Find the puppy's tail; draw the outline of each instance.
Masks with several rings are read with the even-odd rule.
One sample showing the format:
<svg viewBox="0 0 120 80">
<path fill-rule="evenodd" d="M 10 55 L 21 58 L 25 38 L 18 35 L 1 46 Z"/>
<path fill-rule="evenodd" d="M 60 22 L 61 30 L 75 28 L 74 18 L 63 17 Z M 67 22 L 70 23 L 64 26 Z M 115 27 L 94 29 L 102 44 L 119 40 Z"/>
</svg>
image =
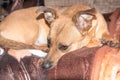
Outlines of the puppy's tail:
<svg viewBox="0 0 120 80">
<path fill-rule="evenodd" d="M 16 50 L 21 49 L 33 49 L 35 48 L 31 45 L 26 44 L 21 42 L 19 42 L 5 38 L 4 37 L 0 35 L 0 46 L 4 48 L 7 48 L 18 49 Z"/>
</svg>

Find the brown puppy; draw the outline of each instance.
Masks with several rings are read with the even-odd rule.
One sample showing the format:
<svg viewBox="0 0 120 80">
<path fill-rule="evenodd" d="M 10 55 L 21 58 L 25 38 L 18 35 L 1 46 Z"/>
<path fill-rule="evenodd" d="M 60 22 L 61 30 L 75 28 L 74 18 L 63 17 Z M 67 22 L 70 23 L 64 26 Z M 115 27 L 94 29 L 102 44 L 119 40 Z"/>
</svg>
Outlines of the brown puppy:
<svg viewBox="0 0 120 80">
<path fill-rule="evenodd" d="M 85 46 L 90 47 L 100 46 L 102 45 L 101 42 L 102 38 L 104 40 L 110 40 L 109 31 L 108 33 L 107 25 L 103 17 L 99 12 L 94 9 L 91 9 L 90 7 L 83 5 L 76 5 L 71 7 L 70 7 L 64 10 L 60 13 L 58 14 L 59 11 L 50 10 L 50 9 L 44 11 L 44 16 L 46 20 L 49 24 L 50 25 L 50 29 L 48 37 L 48 45 L 50 49 L 49 53 L 47 55 L 43 64 L 44 69 L 45 68 L 48 68 L 52 66 L 56 65 L 57 62 L 64 54 L 77 49 Z"/>
</svg>

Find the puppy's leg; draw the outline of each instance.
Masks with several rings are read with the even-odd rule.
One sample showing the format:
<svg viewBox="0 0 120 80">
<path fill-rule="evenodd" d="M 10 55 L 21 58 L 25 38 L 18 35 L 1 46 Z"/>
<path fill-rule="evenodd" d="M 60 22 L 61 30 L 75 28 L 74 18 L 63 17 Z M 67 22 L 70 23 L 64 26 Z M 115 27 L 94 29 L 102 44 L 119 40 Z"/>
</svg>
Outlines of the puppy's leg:
<svg viewBox="0 0 120 80">
<path fill-rule="evenodd" d="M 44 52 L 40 50 L 32 49 L 24 49 L 20 50 L 10 49 L 8 50 L 8 54 L 12 56 L 19 61 L 23 58 L 28 56 L 32 56 L 32 54 L 37 56 L 40 57 L 44 58 L 45 57 L 47 53 Z"/>
</svg>

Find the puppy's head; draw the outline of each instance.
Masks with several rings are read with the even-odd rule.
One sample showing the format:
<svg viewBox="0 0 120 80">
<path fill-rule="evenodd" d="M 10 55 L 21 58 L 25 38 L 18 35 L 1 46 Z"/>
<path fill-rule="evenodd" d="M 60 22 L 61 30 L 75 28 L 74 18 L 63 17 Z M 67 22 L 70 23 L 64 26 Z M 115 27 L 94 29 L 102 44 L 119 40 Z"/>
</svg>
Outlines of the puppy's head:
<svg viewBox="0 0 120 80">
<path fill-rule="evenodd" d="M 57 62 L 64 54 L 77 49 L 88 45 L 92 39 L 92 38 L 96 37 L 96 29 L 98 24 L 98 20 L 96 15 L 97 13 L 95 9 L 89 9 L 87 10 L 82 11 L 78 11 L 71 17 L 70 18 L 69 13 L 68 15 L 64 15 L 62 14 L 58 16 L 55 15 L 58 15 L 53 13 L 57 13 L 49 10 L 47 11 L 45 11 L 44 15 L 45 19 L 49 24 L 50 25 L 50 29 L 48 37 L 48 47 L 50 48 L 49 52 L 46 57 L 44 62 L 43 65 L 44 68 L 50 68 L 52 66 L 56 65 Z M 97 41 L 94 43 L 98 45 Z"/>
</svg>

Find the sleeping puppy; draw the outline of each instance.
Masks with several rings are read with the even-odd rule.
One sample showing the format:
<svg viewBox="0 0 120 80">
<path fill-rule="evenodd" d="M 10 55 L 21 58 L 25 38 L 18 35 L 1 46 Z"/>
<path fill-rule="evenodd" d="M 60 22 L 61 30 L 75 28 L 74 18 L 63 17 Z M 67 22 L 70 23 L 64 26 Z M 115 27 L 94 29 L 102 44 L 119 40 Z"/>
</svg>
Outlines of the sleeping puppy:
<svg viewBox="0 0 120 80">
<path fill-rule="evenodd" d="M 76 5 L 69 7 L 61 12 L 59 8 L 57 11 L 56 11 L 52 9 L 48 8 L 49 9 L 44 10 L 44 17 L 47 22 L 50 26 L 50 30 L 48 36 L 48 47 L 50 48 L 49 52 L 45 58 L 45 60 L 42 67 L 47 69 L 56 65 L 58 60 L 65 54 L 69 52 L 86 46 L 87 47 L 92 47 L 101 46 L 101 40 L 106 40 L 104 41 L 111 40 L 111 38 L 108 31 L 106 22 L 105 21 L 103 17 L 98 11 L 93 8 L 87 7 L 89 6 L 81 5 Z"/>
</svg>

